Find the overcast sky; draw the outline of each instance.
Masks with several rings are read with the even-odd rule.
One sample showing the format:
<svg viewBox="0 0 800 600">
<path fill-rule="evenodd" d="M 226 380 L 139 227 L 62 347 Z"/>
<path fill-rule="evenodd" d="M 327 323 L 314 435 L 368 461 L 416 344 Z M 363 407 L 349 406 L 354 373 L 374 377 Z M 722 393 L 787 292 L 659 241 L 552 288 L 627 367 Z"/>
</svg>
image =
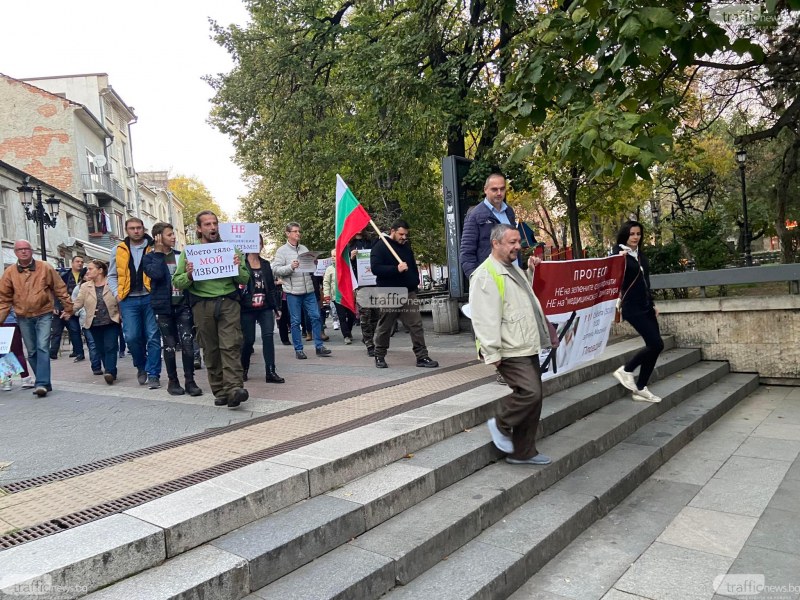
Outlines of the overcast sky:
<svg viewBox="0 0 800 600">
<path fill-rule="evenodd" d="M 227 52 L 210 39 L 209 17 L 224 25 L 247 23 L 248 14 L 241 0 L 138 0 L 134 2 L 116 0 L 69 2 L 61 0 L 2 1 L 2 30 L 0 34 L 0 72 L 18 78 L 105 72 L 115 90 L 138 116 L 138 123 L 132 126 L 133 159 L 137 170 L 168 170 L 175 174 L 195 176 L 205 184 L 225 211 L 233 214 L 239 207 L 238 198 L 247 192 L 239 168 L 232 162 L 233 147 L 227 138 L 206 123 L 210 107 L 211 88 L 200 78 L 204 75 L 230 71 L 233 64 Z"/>
</svg>

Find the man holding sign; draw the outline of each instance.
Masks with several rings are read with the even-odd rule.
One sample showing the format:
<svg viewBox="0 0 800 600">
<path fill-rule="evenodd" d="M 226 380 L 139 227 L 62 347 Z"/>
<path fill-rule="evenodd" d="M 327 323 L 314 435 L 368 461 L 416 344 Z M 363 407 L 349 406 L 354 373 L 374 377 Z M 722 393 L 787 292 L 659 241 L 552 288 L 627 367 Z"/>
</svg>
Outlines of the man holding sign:
<svg viewBox="0 0 800 600">
<path fill-rule="evenodd" d="M 248 399 L 249 394 L 243 387 L 241 356 L 242 337 L 238 285 L 247 283 L 249 278 L 241 253 L 233 249 L 232 244 L 220 242 L 217 216 L 211 211 L 201 211 L 196 218 L 198 244 L 188 245 L 180 256 L 172 284 L 177 288 L 188 290 L 198 340 L 204 352 L 210 386 L 215 397 L 214 405 L 234 408 Z"/>
</svg>

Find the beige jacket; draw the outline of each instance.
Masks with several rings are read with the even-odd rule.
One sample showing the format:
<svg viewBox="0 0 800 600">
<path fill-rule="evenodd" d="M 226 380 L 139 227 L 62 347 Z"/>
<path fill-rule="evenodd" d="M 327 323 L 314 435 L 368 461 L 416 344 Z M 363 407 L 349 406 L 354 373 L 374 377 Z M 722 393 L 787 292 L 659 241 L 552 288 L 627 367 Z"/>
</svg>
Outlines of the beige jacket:
<svg viewBox="0 0 800 600">
<path fill-rule="evenodd" d="M 551 347 L 544 313 L 538 300 L 532 291 L 531 280 L 517 265 L 506 266 L 490 256 L 475 270 L 470 278 L 470 303 L 472 324 L 481 356 L 488 365 L 504 358 L 536 355 L 542 349 Z M 493 273 L 492 269 L 502 283 L 503 292 Z M 510 272 L 513 268 L 519 277 L 513 277 Z"/>
<path fill-rule="evenodd" d="M 93 282 L 86 282 L 81 285 L 80 290 L 74 304 L 74 310 L 78 311 L 82 308 L 85 308 L 85 319 L 84 328 L 90 328 L 94 319 L 97 307 L 97 300 L 96 287 Z M 103 300 L 106 305 L 110 317 L 112 321 L 119 324 L 121 322 L 118 304 L 116 297 L 111 290 L 107 283 L 103 289 Z"/>
</svg>

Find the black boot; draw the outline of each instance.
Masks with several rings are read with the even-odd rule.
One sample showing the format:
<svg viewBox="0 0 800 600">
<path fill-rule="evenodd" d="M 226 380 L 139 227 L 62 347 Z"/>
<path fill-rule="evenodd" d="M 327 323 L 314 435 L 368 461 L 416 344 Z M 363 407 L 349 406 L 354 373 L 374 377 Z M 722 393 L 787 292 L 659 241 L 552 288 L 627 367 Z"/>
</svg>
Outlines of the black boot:
<svg viewBox="0 0 800 600">
<path fill-rule="evenodd" d="M 188 395 L 193 396 L 201 396 L 203 393 L 202 389 L 198 387 L 194 379 L 187 376 L 185 379 L 185 390 Z"/>
<path fill-rule="evenodd" d="M 169 394 L 177 396 L 185 394 L 185 390 L 181 387 L 179 382 L 177 378 L 174 379 L 169 377 L 167 390 Z"/>
<path fill-rule="evenodd" d="M 270 366 L 272 367 L 268 367 L 266 375 L 266 382 L 281 384 L 285 382 L 285 379 L 281 377 L 277 374 L 274 366 Z"/>
<path fill-rule="evenodd" d="M 244 382 L 248 381 L 248 373 L 249 369 L 248 368 L 244 368 L 242 378 Z"/>
</svg>

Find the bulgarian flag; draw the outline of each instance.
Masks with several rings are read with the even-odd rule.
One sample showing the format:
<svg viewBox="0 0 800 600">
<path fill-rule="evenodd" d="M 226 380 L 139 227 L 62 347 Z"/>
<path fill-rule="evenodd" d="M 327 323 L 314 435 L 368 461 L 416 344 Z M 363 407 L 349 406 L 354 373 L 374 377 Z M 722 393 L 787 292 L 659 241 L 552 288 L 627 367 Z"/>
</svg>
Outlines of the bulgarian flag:
<svg viewBox="0 0 800 600">
<path fill-rule="evenodd" d="M 354 312 L 356 308 L 350 259 L 347 247 L 352 238 L 370 223 L 371 218 L 339 175 L 337 173 L 336 180 L 335 239 L 335 249 L 336 291 L 334 300 Z"/>
</svg>

